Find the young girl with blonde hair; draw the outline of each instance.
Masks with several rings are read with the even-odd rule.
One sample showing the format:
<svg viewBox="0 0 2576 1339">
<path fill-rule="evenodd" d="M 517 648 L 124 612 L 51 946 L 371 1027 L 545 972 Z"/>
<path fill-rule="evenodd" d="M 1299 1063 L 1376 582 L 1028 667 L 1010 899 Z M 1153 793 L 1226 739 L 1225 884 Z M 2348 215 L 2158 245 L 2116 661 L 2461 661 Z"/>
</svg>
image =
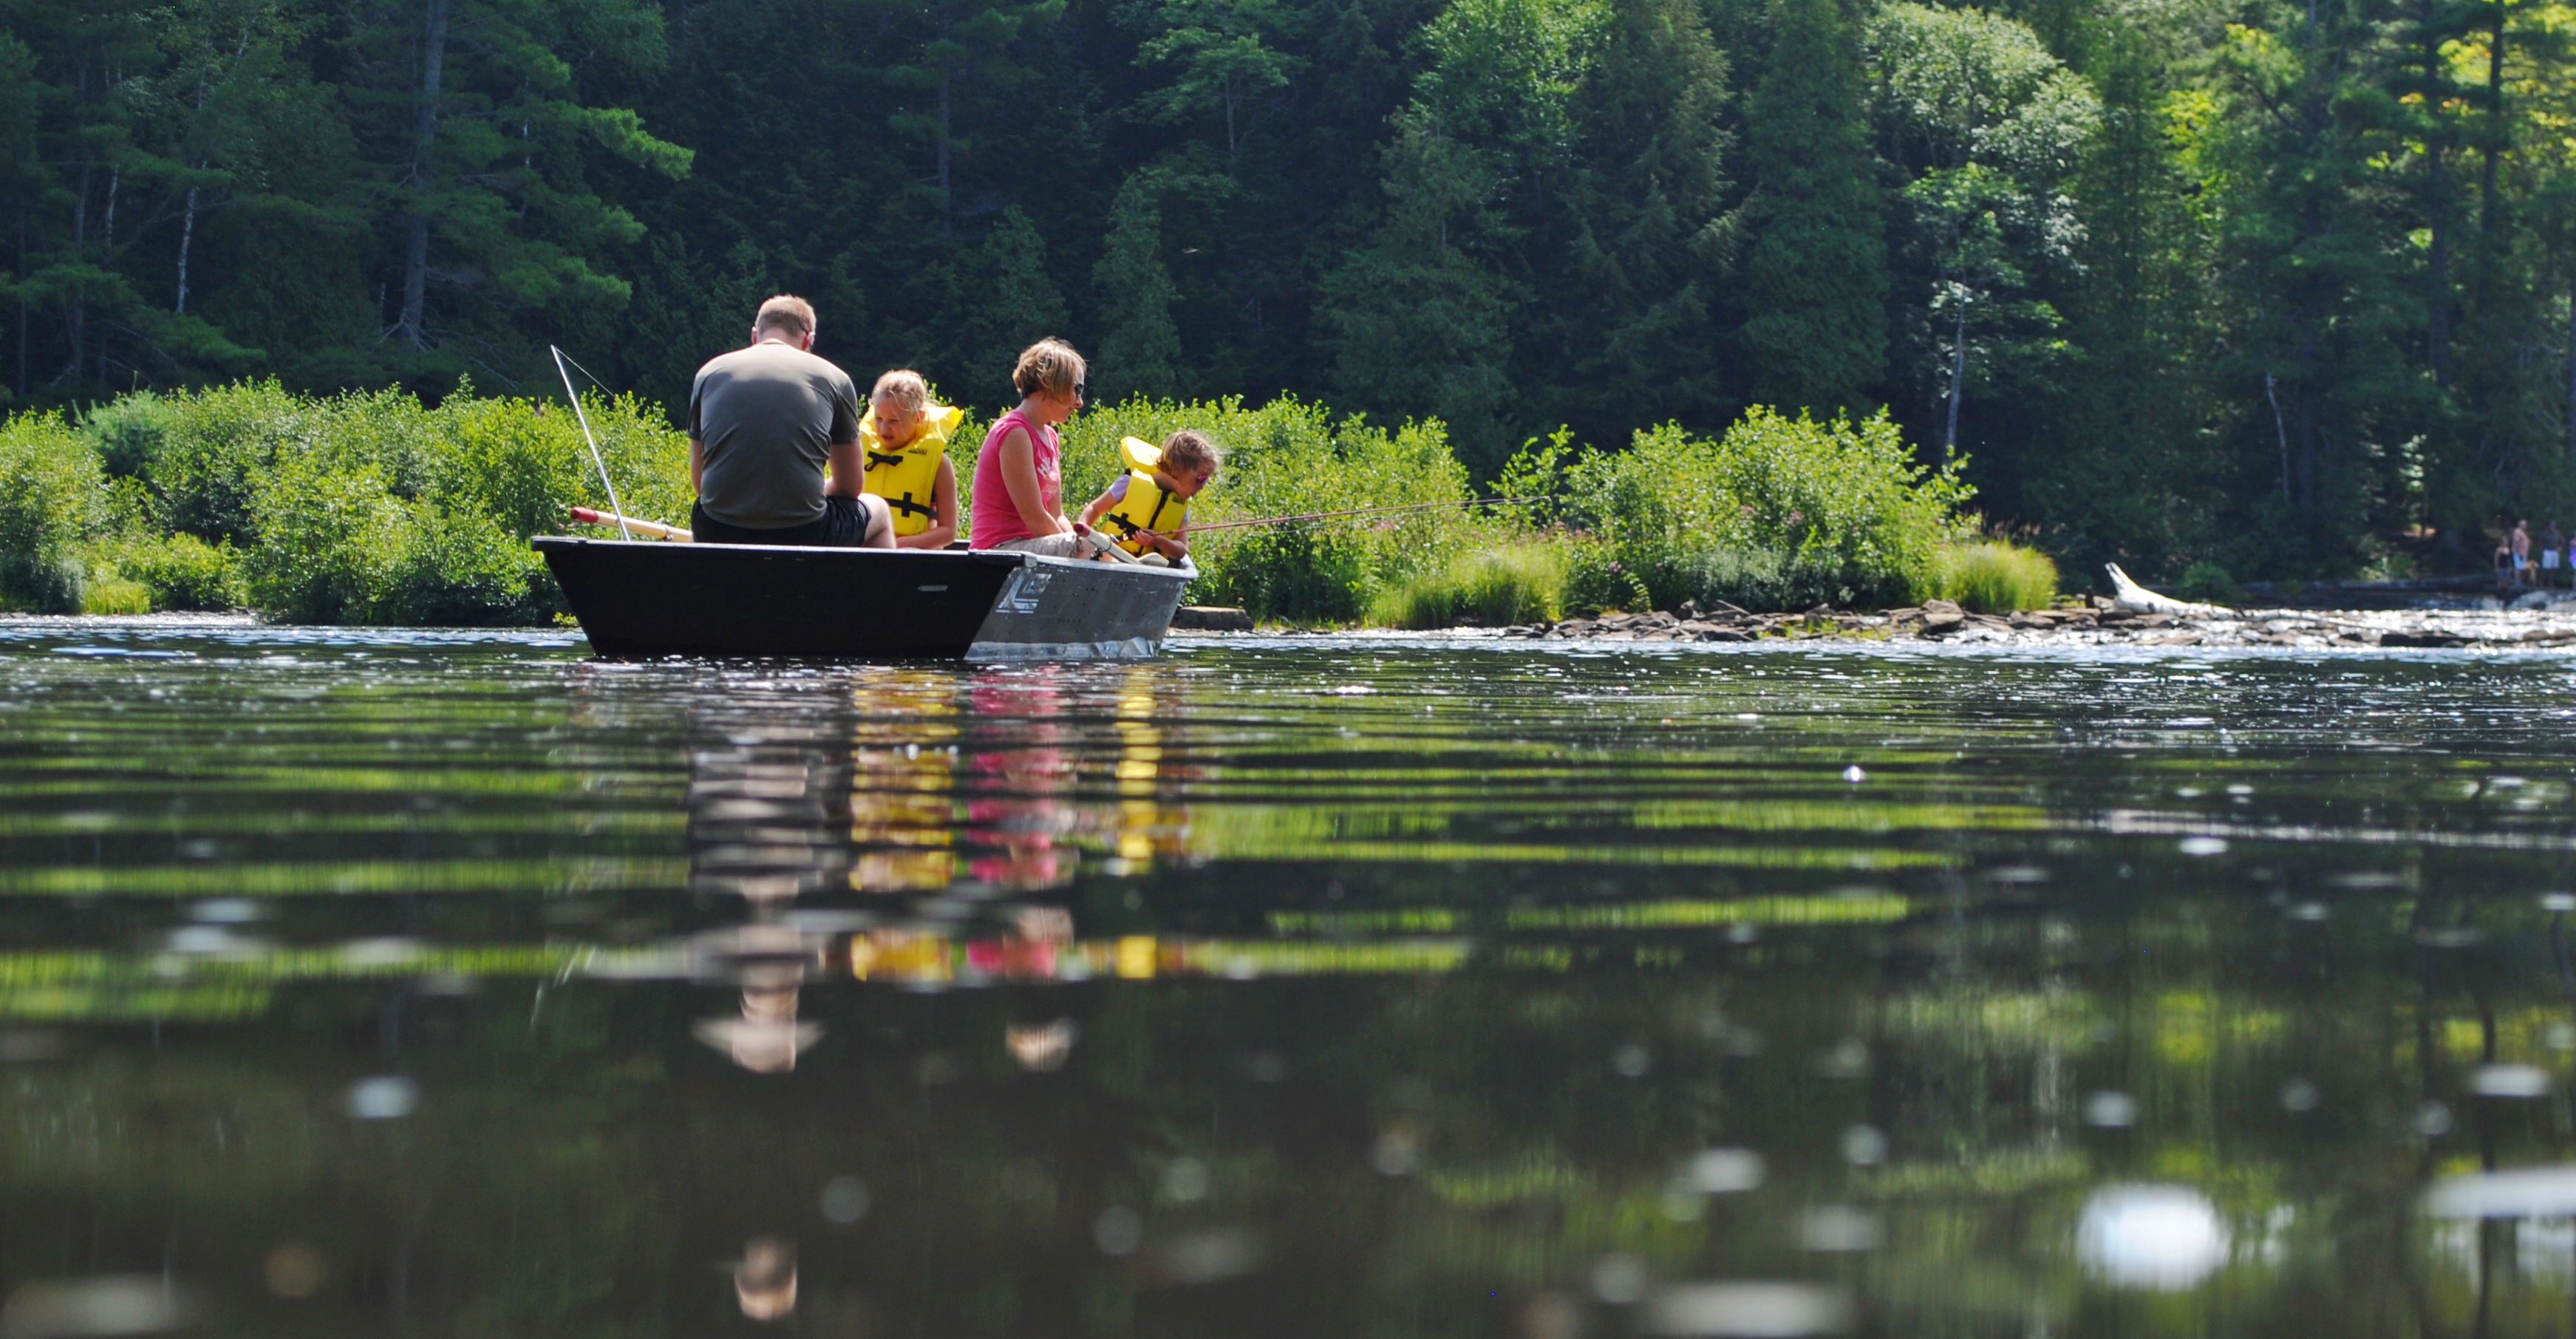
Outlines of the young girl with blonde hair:
<svg viewBox="0 0 2576 1339">
<path fill-rule="evenodd" d="M 946 546 L 957 534 L 957 479 L 946 453 L 951 434 L 963 419 L 961 408 L 933 404 L 925 379 L 916 371 L 901 369 L 881 374 L 869 396 L 869 414 L 862 420 L 860 444 L 865 462 L 865 493 L 886 499 L 891 510 L 896 547 L 934 549 Z"/>
</svg>

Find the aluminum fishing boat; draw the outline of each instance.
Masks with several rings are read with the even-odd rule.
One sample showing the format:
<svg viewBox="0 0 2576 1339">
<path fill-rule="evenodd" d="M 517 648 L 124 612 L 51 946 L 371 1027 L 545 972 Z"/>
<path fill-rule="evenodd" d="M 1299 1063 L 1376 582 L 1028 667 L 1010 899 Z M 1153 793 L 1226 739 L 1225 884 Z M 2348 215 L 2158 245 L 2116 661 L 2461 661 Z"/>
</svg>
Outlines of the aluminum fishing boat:
<svg viewBox="0 0 2576 1339">
<path fill-rule="evenodd" d="M 1001 551 L 853 549 L 607 540 L 549 536 L 533 539 L 598 655 L 620 659 L 672 656 L 739 656 L 829 659 L 1113 659 L 1152 656 L 1167 632 L 1194 569 L 1058 559 Z"/>
</svg>

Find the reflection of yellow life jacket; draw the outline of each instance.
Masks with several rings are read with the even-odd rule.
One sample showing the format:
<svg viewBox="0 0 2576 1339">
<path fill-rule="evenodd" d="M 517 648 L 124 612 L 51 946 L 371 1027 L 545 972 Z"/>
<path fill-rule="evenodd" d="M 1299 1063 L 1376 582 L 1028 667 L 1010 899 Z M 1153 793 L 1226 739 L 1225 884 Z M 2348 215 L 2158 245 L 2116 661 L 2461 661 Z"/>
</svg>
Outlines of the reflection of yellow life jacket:
<svg viewBox="0 0 2576 1339">
<path fill-rule="evenodd" d="M 861 418 L 861 445 L 865 455 L 865 492 L 887 498 L 891 506 L 895 533 L 904 537 L 925 532 L 937 519 L 934 496 L 938 474 L 950 436 L 964 416 L 961 408 L 930 405 L 912 440 L 900 448 L 887 448 L 878 436 L 873 415 Z"/>
<path fill-rule="evenodd" d="M 1149 547 L 1138 531 L 1151 530 L 1168 538 L 1186 525 L 1189 499 L 1167 492 L 1159 483 L 1156 472 L 1160 459 L 1160 448 L 1131 436 L 1123 439 L 1120 447 L 1129 466 L 1124 497 L 1098 517 L 1098 524 L 1117 534 L 1120 547 L 1141 557 Z"/>
</svg>

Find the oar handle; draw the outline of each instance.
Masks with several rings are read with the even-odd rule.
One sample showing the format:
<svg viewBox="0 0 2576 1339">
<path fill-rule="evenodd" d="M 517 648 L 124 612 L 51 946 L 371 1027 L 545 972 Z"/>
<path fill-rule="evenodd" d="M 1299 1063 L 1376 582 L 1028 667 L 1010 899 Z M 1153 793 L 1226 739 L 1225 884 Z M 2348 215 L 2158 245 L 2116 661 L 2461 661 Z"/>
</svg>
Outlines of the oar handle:
<svg viewBox="0 0 2576 1339">
<path fill-rule="evenodd" d="M 627 517 L 622 519 L 624 528 L 628 531 L 682 543 L 693 542 L 693 533 L 688 529 Z M 578 523 L 607 526 L 619 525 L 621 518 L 616 514 L 586 507 L 576 506 L 571 509 L 572 519 Z"/>
</svg>

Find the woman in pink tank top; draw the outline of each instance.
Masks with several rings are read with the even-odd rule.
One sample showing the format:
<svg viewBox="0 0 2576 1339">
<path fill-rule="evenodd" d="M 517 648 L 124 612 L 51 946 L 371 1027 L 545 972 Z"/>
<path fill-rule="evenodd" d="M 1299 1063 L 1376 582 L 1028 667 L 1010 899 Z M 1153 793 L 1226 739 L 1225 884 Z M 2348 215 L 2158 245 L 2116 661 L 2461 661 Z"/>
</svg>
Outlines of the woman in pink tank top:
<svg viewBox="0 0 2576 1339">
<path fill-rule="evenodd" d="M 1014 370 L 1014 384 L 1024 398 L 1018 407 L 996 420 L 977 457 L 969 542 L 975 549 L 1011 549 L 1065 557 L 1080 556 L 1099 546 L 1085 527 L 1065 517 L 1061 504 L 1061 472 L 1056 425 L 1068 420 L 1082 405 L 1086 365 L 1077 351 L 1060 340 L 1046 339 L 1023 351 Z"/>
</svg>

